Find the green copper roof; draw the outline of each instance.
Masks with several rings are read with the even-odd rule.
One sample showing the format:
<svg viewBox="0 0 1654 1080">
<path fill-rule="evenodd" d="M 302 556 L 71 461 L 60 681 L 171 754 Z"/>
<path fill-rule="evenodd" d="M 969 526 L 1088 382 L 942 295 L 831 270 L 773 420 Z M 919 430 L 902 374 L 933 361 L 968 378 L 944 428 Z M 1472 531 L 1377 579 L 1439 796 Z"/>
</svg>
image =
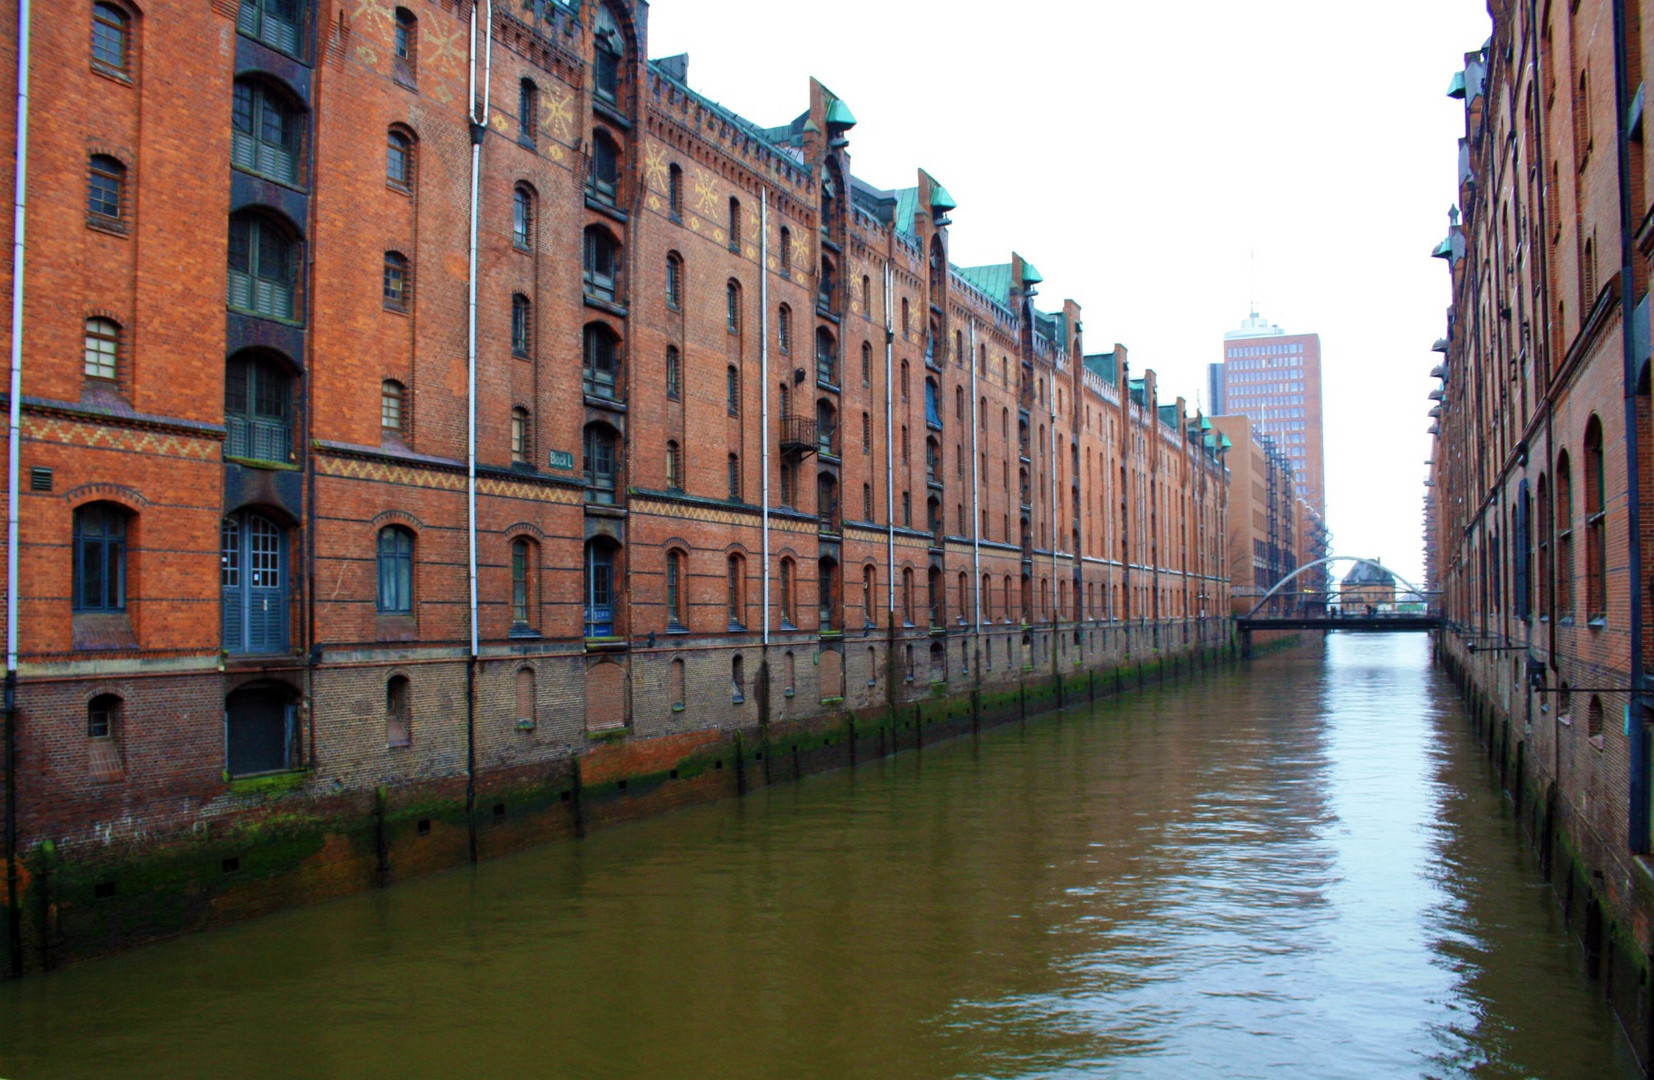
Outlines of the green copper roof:
<svg viewBox="0 0 1654 1080">
<path fill-rule="evenodd" d="M 1213 449 L 1217 448 L 1218 444 L 1217 440 L 1214 436 L 1207 434 L 1203 439 L 1203 444 L 1206 448 Z"/>
<path fill-rule="evenodd" d="M 1232 448 L 1232 442 L 1227 435 L 1220 435 L 1220 448 L 1226 450 Z"/>
<path fill-rule="evenodd" d="M 994 300 L 1003 305 L 1008 305 L 1011 285 L 1011 263 L 976 267 L 960 267 L 957 272 Z"/>
<path fill-rule="evenodd" d="M 1166 426 L 1175 430 L 1176 426 L 1176 405 L 1160 405 L 1158 409 L 1159 418 Z"/>
<path fill-rule="evenodd" d="M 932 187 L 931 204 L 932 211 L 946 212 L 957 208 L 958 204 L 944 186 L 939 183 L 934 183 Z"/>
<path fill-rule="evenodd" d="M 918 187 L 899 189 L 893 193 L 896 199 L 896 206 L 894 214 L 894 224 L 898 232 L 911 237 L 914 233 L 913 219 L 918 206 Z"/>
<path fill-rule="evenodd" d="M 1452 247 L 1451 238 L 1445 238 L 1432 253 L 1432 257 L 1439 258 L 1450 258 L 1452 255 Z"/>
<path fill-rule="evenodd" d="M 1447 94 L 1450 98 L 1463 99 L 1466 93 L 1466 84 L 1463 70 L 1454 74 Z"/>
<path fill-rule="evenodd" d="M 1202 416 L 1200 419 L 1200 429 L 1203 431 L 1211 431 L 1213 426 L 1209 418 Z"/>
<path fill-rule="evenodd" d="M 1024 261 L 1023 283 L 1027 285 L 1040 283 L 1044 280 L 1042 276 L 1031 262 Z"/>
<path fill-rule="evenodd" d="M 847 128 L 855 126 L 857 121 L 852 112 L 841 99 L 834 98 L 829 107 L 826 114 L 826 122 L 830 125 L 839 125 Z"/>
</svg>

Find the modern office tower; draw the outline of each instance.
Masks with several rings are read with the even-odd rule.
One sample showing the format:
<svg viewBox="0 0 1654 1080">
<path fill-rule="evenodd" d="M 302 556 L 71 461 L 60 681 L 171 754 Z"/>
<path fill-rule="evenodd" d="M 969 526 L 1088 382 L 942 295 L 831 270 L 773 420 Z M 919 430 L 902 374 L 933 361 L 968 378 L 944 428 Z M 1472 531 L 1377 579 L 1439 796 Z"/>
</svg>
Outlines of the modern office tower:
<svg viewBox="0 0 1654 1080">
<path fill-rule="evenodd" d="M 1239 329 L 1225 334 L 1223 361 L 1209 365 L 1208 387 L 1213 415 L 1247 415 L 1260 432 L 1276 443 L 1291 461 L 1299 485 L 1298 494 L 1325 520 L 1325 506 L 1320 342 L 1317 334 L 1289 334 L 1279 326 L 1271 324 L 1252 311 Z"/>
</svg>

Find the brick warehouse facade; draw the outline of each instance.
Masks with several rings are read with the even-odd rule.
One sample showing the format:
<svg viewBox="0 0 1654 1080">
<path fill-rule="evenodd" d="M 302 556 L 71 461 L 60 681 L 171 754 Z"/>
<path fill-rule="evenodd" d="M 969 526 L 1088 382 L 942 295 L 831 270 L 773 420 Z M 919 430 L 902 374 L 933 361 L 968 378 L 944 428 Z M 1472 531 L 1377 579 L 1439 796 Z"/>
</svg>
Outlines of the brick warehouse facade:
<svg viewBox="0 0 1654 1080">
<path fill-rule="evenodd" d="M 1450 266 L 1453 297 L 1430 409 L 1434 439 L 1425 519 L 1427 572 L 1450 620 L 1439 653 L 1461 684 L 1545 868 L 1644 1061 L 1653 1045 L 1648 977 L 1654 937 L 1654 876 L 1650 869 L 1650 715 L 1647 690 L 1649 430 L 1649 264 L 1654 255 L 1654 210 L 1643 114 L 1654 13 L 1640 0 L 1490 1 L 1494 35 L 1454 78 L 1449 93 L 1464 102 L 1466 133 L 1459 146 L 1460 199 L 1447 237 L 1434 252 Z"/>
<path fill-rule="evenodd" d="M 1163 404 L 1153 372 L 1132 373 L 1125 348 L 1086 355 L 1077 303 L 1041 312 L 1031 263 L 959 268 L 948 259 L 951 195 L 922 170 L 914 187 L 880 190 L 850 172 L 850 109 L 817 82 L 792 123 L 761 129 L 688 90 L 686 57 L 648 62 L 646 4 L 467 4 L 460 0 L 88 2 L 34 17 L 31 122 L 21 410 L 20 654 L 8 789 L 13 966 L 31 966 L 509 849 L 583 825 L 901 746 L 1097 689 L 1099 673 L 1179 668 L 1228 642 L 1227 476 L 1222 449 L 1181 398 Z M 468 115 L 472 16 L 478 21 L 477 122 Z M 478 161 L 476 273 L 470 267 L 473 160 Z M 12 63 L 20 40 L 14 14 L 2 37 Z M 468 310 L 475 282 L 475 394 Z"/>
</svg>

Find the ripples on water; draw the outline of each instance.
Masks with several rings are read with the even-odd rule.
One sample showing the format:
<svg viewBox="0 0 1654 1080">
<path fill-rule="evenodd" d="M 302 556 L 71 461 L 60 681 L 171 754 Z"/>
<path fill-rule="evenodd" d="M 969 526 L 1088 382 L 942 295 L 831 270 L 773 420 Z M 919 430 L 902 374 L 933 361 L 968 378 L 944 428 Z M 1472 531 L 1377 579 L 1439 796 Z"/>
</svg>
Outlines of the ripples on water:
<svg viewBox="0 0 1654 1080">
<path fill-rule="evenodd" d="M 595 1077 L 1631 1077 L 1632 1067 L 1503 808 L 1447 682 L 1429 668 L 1424 638 L 1341 636 L 1193 682 L 782 787 L 375 893 L 0 986 L 0 1074 L 10 1077 Z"/>
</svg>

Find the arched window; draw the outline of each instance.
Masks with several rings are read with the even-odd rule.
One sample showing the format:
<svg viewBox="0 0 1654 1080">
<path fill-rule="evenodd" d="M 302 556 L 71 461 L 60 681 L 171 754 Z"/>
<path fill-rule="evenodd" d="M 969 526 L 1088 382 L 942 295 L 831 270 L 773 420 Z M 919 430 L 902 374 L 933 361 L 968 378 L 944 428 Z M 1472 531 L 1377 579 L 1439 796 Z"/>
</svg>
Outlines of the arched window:
<svg viewBox="0 0 1654 1080">
<path fill-rule="evenodd" d="M 914 610 L 914 577 L 912 568 L 904 568 L 902 574 L 902 610 L 904 625 L 913 626 Z"/>
<path fill-rule="evenodd" d="M 126 610 L 126 584 L 127 514 L 122 508 L 110 503 L 92 503 L 76 509 L 73 520 L 73 610 L 81 612 L 117 612 Z"/>
<path fill-rule="evenodd" d="M 838 434 L 837 413 L 830 401 L 824 398 L 817 402 L 818 448 L 821 453 L 836 456 L 840 453 Z"/>
<path fill-rule="evenodd" d="M 838 563 L 832 558 L 824 557 L 818 561 L 818 608 L 819 628 L 824 631 L 841 629 L 838 613 Z"/>
<path fill-rule="evenodd" d="M 792 337 L 791 310 L 787 304 L 781 304 L 777 312 L 777 340 L 779 352 L 783 354 L 790 354 Z"/>
<path fill-rule="evenodd" d="M 388 250 L 384 257 L 383 290 L 383 305 L 387 310 L 405 312 L 410 308 L 411 286 L 411 273 L 407 258 L 398 252 Z"/>
<path fill-rule="evenodd" d="M 681 354 L 676 346 L 668 346 L 666 353 L 666 393 L 668 398 L 675 400 L 681 398 L 682 376 Z"/>
<path fill-rule="evenodd" d="M 726 286 L 726 319 L 728 331 L 732 333 L 739 333 L 741 329 L 741 297 L 739 283 L 731 279 Z"/>
<path fill-rule="evenodd" d="M 686 556 L 681 550 L 672 549 L 667 552 L 666 563 L 666 590 L 667 630 L 685 630 L 688 624 L 685 592 L 686 576 Z"/>
<path fill-rule="evenodd" d="M 584 231 L 584 282 L 586 294 L 611 303 L 618 299 L 618 278 L 621 268 L 621 250 L 619 242 L 605 226 L 591 225 Z"/>
<path fill-rule="evenodd" d="M 729 365 L 726 370 L 727 412 L 731 415 L 740 415 L 741 409 L 741 383 L 739 369 L 734 365 Z"/>
<path fill-rule="evenodd" d="M 516 724 L 519 729 L 531 729 L 536 726 L 537 716 L 537 700 L 535 671 L 530 667 L 525 666 L 518 669 L 515 675 L 516 706 L 515 711 Z"/>
<path fill-rule="evenodd" d="M 876 568 L 871 563 L 864 567 L 862 578 L 862 601 L 864 625 L 870 627 L 876 625 Z"/>
<path fill-rule="evenodd" d="M 785 692 L 788 696 L 794 695 L 796 688 L 796 659 L 792 650 L 787 650 L 784 655 L 783 672 L 783 684 Z"/>
<path fill-rule="evenodd" d="M 511 409 L 510 426 L 510 447 L 512 463 L 520 465 L 532 463 L 531 420 L 529 409 L 519 406 Z"/>
<path fill-rule="evenodd" d="M 874 522 L 874 502 L 873 489 L 871 483 L 863 483 L 863 521 Z"/>
<path fill-rule="evenodd" d="M 414 177 L 414 144 L 412 138 L 404 132 L 393 128 L 387 132 L 387 143 L 386 176 L 388 184 L 405 192 L 411 189 Z"/>
<path fill-rule="evenodd" d="M 1603 736 L 1603 708 L 1600 698 L 1593 694 L 1589 701 L 1587 717 L 1587 738 L 1600 741 Z"/>
<path fill-rule="evenodd" d="M 669 307 L 676 310 L 681 309 L 683 292 L 683 262 L 681 257 L 676 251 L 668 253 L 666 271 L 666 301 Z"/>
<path fill-rule="evenodd" d="M 829 472 L 824 470 L 817 475 L 817 498 L 818 528 L 820 532 L 831 534 L 840 533 L 838 489 L 835 477 Z"/>
<path fill-rule="evenodd" d="M 831 256 L 823 255 L 821 259 L 818 286 L 817 304 L 820 309 L 830 312 L 837 311 L 836 296 L 836 266 Z"/>
<path fill-rule="evenodd" d="M 301 48 L 302 44 L 301 5 L 293 0 L 241 0 L 237 17 L 237 27 L 240 32 L 256 39 L 270 47 L 291 56 L 302 58 Z"/>
<path fill-rule="evenodd" d="M 872 435 L 870 414 L 865 411 L 861 414 L 861 434 L 862 452 L 870 455 L 872 447 Z"/>
<path fill-rule="evenodd" d="M 592 144 L 592 161 L 589 194 L 601 202 L 613 206 L 618 204 L 619 196 L 621 152 L 618 143 L 605 131 L 599 130 L 594 133 Z"/>
<path fill-rule="evenodd" d="M 1555 618 L 1551 604 L 1554 594 L 1551 584 L 1553 553 L 1553 513 L 1547 476 L 1542 472 L 1538 478 L 1536 504 L 1538 517 L 1536 533 L 1538 556 L 1537 605 L 1542 619 Z"/>
<path fill-rule="evenodd" d="M 667 489 L 671 491 L 681 491 L 683 487 L 683 475 L 682 452 L 679 442 L 670 439 L 667 444 L 665 460 Z"/>
<path fill-rule="evenodd" d="M 901 332 L 904 337 L 908 336 L 910 332 L 910 322 L 909 303 L 907 297 L 902 297 L 900 306 L 901 312 Z"/>
<path fill-rule="evenodd" d="M 586 492 L 587 501 L 603 504 L 614 504 L 618 472 L 617 437 L 614 429 L 606 424 L 593 423 L 586 426 L 583 439 Z"/>
<path fill-rule="evenodd" d="M 744 630 L 746 601 L 745 596 L 746 584 L 745 580 L 744 559 L 740 554 L 730 554 L 727 559 L 727 606 L 729 630 Z"/>
<path fill-rule="evenodd" d="M 871 344 L 863 341 L 861 348 L 861 379 L 863 387 L 870 385 L 871 363 Z"/>
<path fill-rule="evenodd" d="M 733 656 L 731 664 L 732 678 L 732 699 L 734 703 L 743 703 L 745 699 L 745 686 L 743 656 L 738 653 Z"/>
<path fill-rule="evenodd" d="M 527 296 L 519 293 L 512 296 L 511 325 L 511 347 L 514 355 L 525 358 L 531 357 L 532 323 L 530 302 Z"/>
<path fill-rule="evenodd" d="M 964 391 L 961 385 L 956 388 L 956 421 L 963 422 L 963 417 Z"/>
<path fill-rule="evenodd" d="M 779 231 L 779 240 L 777 252 L 781 275 L 785 278 L 790 278 L 790 273 L 792 238 L 790 228 L 782 226 Z"/>
<path fill-rule="evenodd" d="M 94 67 L 109 73 L 125 76 L 129 73 L 130 37 L 130 21 L 126 11 L 112 3 L 99 2 L 92 5 L 92 31 L 91 54 Z"/>
<path fill-rule="evenodd" d="M 727 458 L 727 472 L 729 499 L 735 502 L 743 502 L 743 491 L 741 463 L 738 454 L 730 453 Z"/>
<path fill-rule="evenodd" d="M 229 229 L 227 303 L 233 309 L 251 314 L 290 320 L 296 318 L 299 259 L 295 239 L 289 230 L 270 216 L 244 211 L 231 216 Z"/>
<path fill-rule="evenodd" d="M 1584 463 L 1587 594 L 1587 619 L 1594 625 L 1602 625 L 1607 615 L 1605 480 L 1602 422 L 1593 414 L 1587 424 L 1584 436 Z"/>
<path fill-rule="evenodd" d="M 586 394 L 609 400 L 619 400 L 621 396 L 619 382 L 619 340 L 612 328 L 603 323 L 593 322 L 586 325 L 583 333 L 584 389 Z"/>
<path fill-rule="evenodd" d="M 525 184 L 517 184 L 514 189 L 513 220 L 513 243 L 520 250 L 528 251 L 533 249 L 533 235 L 535 220 L 535 196 L 532 188 Z"/>
<path fill-rule="evenodd" d="M 84 375 L 93 378 L 113 380 L 117 378 L 121 339 L 121 327 L 112 320 L 94 317 L 86 320 L 84 326 Z"/>
<path fill-rule="evenodd" d="M 411 703 L 410 682 L 406 676 L 397 675 L 391 677 L 386 683 L 386 743 L 388 748 L 405 747 L 411 745 Z"/>
<path fill-rule="evenodd" d="M 791 558 L 783 558 L 780 563 L 779 590 L 779 616 L 783 630 L 796 628 L 794 600 L 795 565 Z"/>
<path fill-rule="evenodd" d="M 615 545 L 605 538 L 598 538 L 586 543 L 585 560 L 585 637 L 590 638 L 613 637 L 616 631 L 614 614 L 615 594 Z"/>
<path fill-rule="evenodd" d="M 92 155 L 89 161 L 87 205 L 88 213 L 102 225 L 118 225 L 123 216 L 126 168 L 119 160 L 110 155 Z"/>
<path fill-rule="evenodd" d="M 741 240 L 741 230 L 742 226 L 741 207 L 739 200 L 732 196 L 729 200 L 728 235 L 729 251 L 739 251 Z"/>
<path fill-rule="evenodd" d="M 384 380 L 382 384 L 382 430 L 401 432 L 404 428 L 405 389 L 401 383 L 394 380 Z"/>
<path fill-rule="evenodd" d="M 269 356 L 241 353 L 227 361 L 225 383 L 225 415 L 226 429 L 225 456 L 266 462 L 287 463 L 291 456 L 291 377 L 281 364 Z"/>
<path fill-rule="evenodd" d="M 675 163 L 669 166 L 668 181 L 668 205 L 670 218 L 674 221 L 681 221 L 682 212 L 683 174 L 682 168 Z"/>
<path fill-rule="evenodd" d="M 538 116 L 539 94 L 537 86 L 531 79 L 524 78 L 519 81 L 519 99 L 517 113 L 519 128 L 519 141 L 531 147 L 535 144 L 538 130 Z"/>
<path fill-rule="evenodd" d="M 621 82 L 622 63 L 625 56 L 625 40 L 613 14 L 606 5 L 599 3 L 595 20 L 593 64 L 593 88 L 598 99 L 610 105 L 618 105 Z"/>
<path fill-rule="evenodd" d="M 1559 620 L 1572 618 L 1574 605 L 1573 596 L 1573 580 L 1574 568 L 1571 471 L 1567 451 L 1558 454 L 1555 472 L 1556 526 L 1556 613 Z"/>
<path fill-rule="evenodd" d="M 512 619 L 514 632 L 530 629 L 536 621 L 534 617 L 536 609 L 533 593 L 537 572 L 536 546 L 528 538 L 518 537 L 511 544 Z"/>
<path fill-rule="evenodd" d="M 410 85 L 415 83 L 417 75 L 418 20 L 408 8 L 399 7 L 395 11 L 393 39 L 394 73 L 399 80 Z"/>
<path fill-rule="evenodd" d="M 838 385 L 837 358 L 837 344 L 831 332 L 824 328 L 818 328 L 816 335 L 816 357 L 818 381 L 834 386 Z"/>
<path fill-rule="evenodd" d="M 412 614 L 412 561 L 414 542 L 413 534 L 404 527 L 392 525 L 379 530 L 377 545 L 377 611 L 386 614 Z"/>
</svg>

